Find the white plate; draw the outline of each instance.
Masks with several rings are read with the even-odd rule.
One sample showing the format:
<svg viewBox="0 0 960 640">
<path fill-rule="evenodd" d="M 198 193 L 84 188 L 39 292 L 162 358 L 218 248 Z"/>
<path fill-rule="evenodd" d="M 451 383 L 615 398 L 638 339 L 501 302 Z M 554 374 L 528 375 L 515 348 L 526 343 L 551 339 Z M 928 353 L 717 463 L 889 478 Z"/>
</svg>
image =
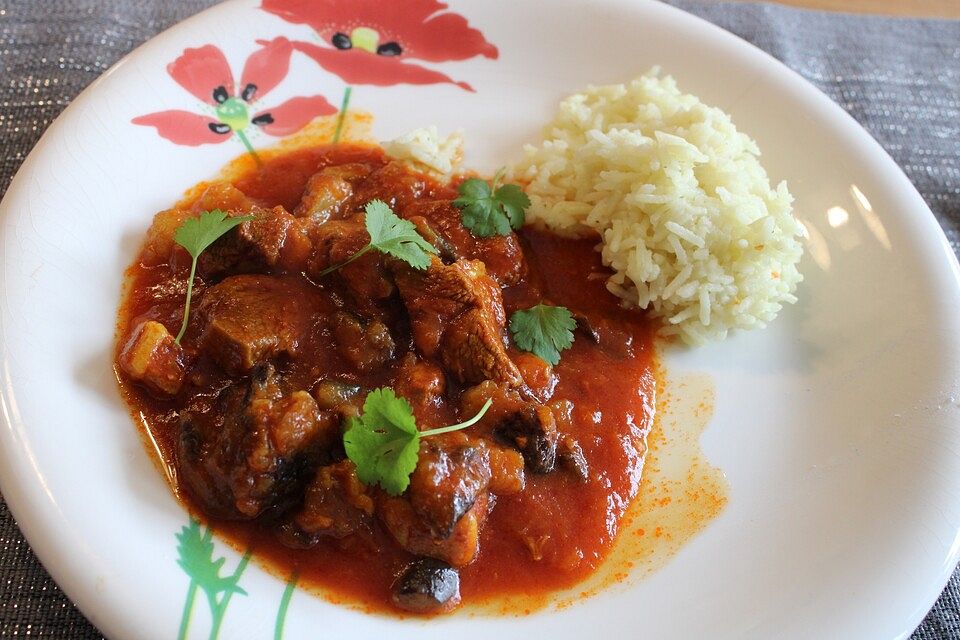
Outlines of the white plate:
<svg viewBox="0 0 960 640">
<path fill-rule="evenodd" d="M 920 196 L 881 148 L 837 106 L 770 57 L 721 30 L 664 5 L 636 0 L 609 0 L 586 7 L 575 0 L 493 0 L 453 5 L 499 49 L 499 56 L 422 63 L 476 88 L 473 94 L 451 84 L 354 87 L 353 105 L 375 113 L 374 133 L 383 140 L 425 123 L 467 132 L 469 166 L 491 171 L 517 153 L 521 142 L 534 139 L 561 96 L 592 83 L 624 81 L 658 63 L 685 89 L 730 112 L 738 125 L 758 141 L 772 179 L 786 178 L 797 199 L 797 213 L 811 232 L 799 302 L 764 332 L 738 335 L 719 345 L 667 354 L 668 370 L 709 372 L 717 384 L 716 414 L 703 440 L 707 455 L 728 475 L 731 499 L 726 511 L 662 570 L 626 590 L 611 591 L 567 609 L 519 618 L 450 618 L 400 621 L 364 615 L 300 593 L 291 602 L 284 637 L 384 638 L 383 632 L 418 638 L 598 637 L 601 633 L 659 638 L 894 638 L 908 636 L 943 587 L 957 561 L 960 521 L 960 413 L 957 402 L 960 306 L 957 261 Z M 54 123 L 22 167 L 2 203 L 0 307 L 0 478 L 4 495 L 31 544 L 52 575 L 91 620 L 113 638 L 171 638 L 177 634 L 188 579 L 176 564 L 175 535 L 187 518 L 149 459 L 119 395 L 111 372 L 112 332 L 123 270 L 132 259 L 153 212 L 169 205 L 184 189 L 244 150 L 235 140 L 195 147 L 172 144 L 130 119 L 165 109 L 202 110 L 202 103 L 175 83 L 165 68 L 187 48 L 210 44 L 222 49 L 236 76 L 258 40 L 281 36 L 322 44 L 311 28 L 266 13 L 252 0 L 238 0 L 206 11 L 147 43 L 96 82 Z M 223 638 L 270 638 L 284 584 L 252 565 L 220 631 Z M 263 103 L 274 106 L 290 96 L 322 94 L 338 105 L 345 83 L 298 52 L 289 73 Z M 209 622 L 205 605 L 197 604 L 190 636 L 205 637 Z M 239 556 L 218 543 L 217 550 L 234 567 Z M 270 144 L 264 133 L 253 144 Z"/>
</svg>

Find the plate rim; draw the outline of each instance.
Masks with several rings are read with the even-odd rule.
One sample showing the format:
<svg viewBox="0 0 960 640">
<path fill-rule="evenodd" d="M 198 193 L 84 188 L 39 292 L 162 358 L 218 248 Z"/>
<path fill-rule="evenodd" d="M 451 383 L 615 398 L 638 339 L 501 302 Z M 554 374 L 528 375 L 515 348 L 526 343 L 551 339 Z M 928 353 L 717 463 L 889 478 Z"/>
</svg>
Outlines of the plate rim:
<svg viewBox="0 0 960 640">
<path fill-rule="evenodd" d="M 29 426 L 19 421 L 12 384 L 4 365 L 7 339 L 0 314 L 0 489 L 18 526 L 44 568 L 88 620 L 103 632 L 118 633 L 135 628 L 123 615 L 101 615 L 97 594 L 87 591 L 70 570 L 71 561 L 55 547 L 42 529 L 56 522 L 58 515 L 53 495 L 47 500 L 30 500 L 30 494 L 37 495 L 36 477 L 15 473 L 30 453 L 29 437 L 21 439 L 19 435 L 29 435 Z M 808 105 L 816 108 L 823 120 L 834 121 L 836 129 L 845 133 L 845 144 L 866 145 L 875 157 L 876 169 L 882 168 L 885 177 L 892 177 L 898 182 L 889 189 L 911 198 L 915 211 L 923 211 L 925 231 L 937 240 L 947 261 L 945 265 L 956 283 L 960 286 L 960 263 L 935 215 L 902 169 L 882 146 L 859 122 L 812 83 L 772 55 L 746 40 L 705 19 L 676 7 L 651 0 L 637 2 L 644 10 L 663 13 L 675 20 L 687 21 L 749 54 L 750 65 L 787 80 Z M 21 192 L 29 192 L 26 176 L 44 156 L 44 147 L 59 136 L 65 126 L 117 71 L 174 32 L 209 19 L 211 15 L 246 8 L 248 0 L 230 0 L 205 9 L 164 29 L 123 56 L 75 97 L 71 102 L 50 124 L 19 167 L 0 203 L 0 221 L 4 220 L 10 202 Z M 905 638 L 920 624 L 951 578 L 960 560 L 960 529 L 944 561 L 940 580 L 926 589 L 922 599 L 927 605 L 916 610 L 898 637 Z M 602 0 L 609 6 L 625 5 L 624 0 Z M 0 244 L 0 265 L 6 265 L 6 256 Z"/>
</svg>

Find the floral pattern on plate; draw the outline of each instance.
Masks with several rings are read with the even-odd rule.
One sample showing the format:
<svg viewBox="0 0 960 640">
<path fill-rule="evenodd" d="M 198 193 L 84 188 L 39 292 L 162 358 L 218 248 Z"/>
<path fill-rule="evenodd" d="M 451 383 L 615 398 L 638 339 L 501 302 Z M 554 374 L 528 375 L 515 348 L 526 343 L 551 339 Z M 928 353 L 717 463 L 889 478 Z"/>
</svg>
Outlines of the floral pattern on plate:
<svg viewBox="0 0 960 640">
<path fill-rule="evenodd" d="M 221 143 L 235 136 L 256 159 L 255 153 L 246 132 L 252 125 L 273 136 L 284 136 L 297 132 L 316 117 L 335 113 L 336 109 L 321 95 L 292 98 L 274 107 L 255 109 L 256 104 L 281 82 L 288 73 L 293 46 L 287 38 L 278 37 L 261 43 L 261 47 L 248 57 L 242 71 L 239 85 L 235 85 L 231 69 L 223 52 L 216 46 L 209 44 L 196 48 L 188 48 L 167 67 L 168 74 L 181 86 L 209 107 L 210 115 L 183 110 L 166 110 L 136 117 L 132 120 L 133 124 L 155 127 L 160 136 L 176 144 L 190 146 Z"/>
</svg>

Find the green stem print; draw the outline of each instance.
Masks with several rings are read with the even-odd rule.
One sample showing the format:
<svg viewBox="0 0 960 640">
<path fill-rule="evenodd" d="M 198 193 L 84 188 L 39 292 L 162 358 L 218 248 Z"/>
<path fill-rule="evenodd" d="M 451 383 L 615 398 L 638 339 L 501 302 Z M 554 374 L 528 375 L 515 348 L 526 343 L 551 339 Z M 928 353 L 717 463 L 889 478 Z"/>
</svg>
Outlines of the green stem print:
<svg viewBox="0 0 960 640">
<path fill-rule="evenodd" d="M 181 618 L 180 628 L 177 635 L 178 640 L 186 640 L 192 615 L 193 603 L 196 595 L 197 585 L 195 581 L 191 580 L 187 593 Z"/>
<path fill-rule="evenodd" d="M 282 640 L 283 636 L 285 620 L 291 599 L 296 587 L 299 576 L 297 571 L 293 571 L 288 580 L 280 602 L 277 614 L 274 631 L 274 640 Z"/>
<path fill-rule="evenodd" d="M 258 167 L 262 167 L 263 163 L 261 159 L 250 142 L 245 133 L 241 130 L 235 130 L 236 134 L 256 163 Z"/>
<path fill-rule="evenodd" d="M 198 591 L 202 590 L 206 596 L 211 615 L 212 622 L 209 640 L 217 640 L 227 607 L 234 593 L 246 595 L 246 591 L 237 585 L 249 562 L 251 551 L 245 553 L 232 575 L 226 576 L 219 575 L 227 558 L 213 559 L 214 545 L 212 539 L 213 532 L 209 526 L 201 533 L 200 522 L 191 517 L 188 525 L 183 526 L 177 535 L 178 564 L 191 579 L 184 606 L 177 640 L 184 640 L 188 637 L 194 602 Z"/>
<path fill-rule="evenodd" d="M 332 141 L 333 144 L 337 144 L 341 136 L 344 123 L 352 92 L 352 87 L 347 86 L 345 90 L 340 110 L 338 116 L 334 135 Z"/>
<path fill-rule="evenodd" d="M 208 593 L 208 598 L 212 613 L 213 622 L 208 640 L 217 640 L 226 611 L 228 604 L 234 593 L 239 592 L 246 594 L 242 589 L 237 588 L 229 590 L 224 594 L 219 602 Z M 234 584 L 238 581 L 241 575 L 249 562 L 252 551 L 248 549 L 245 553 L 231 578 Z"/>
</svg>

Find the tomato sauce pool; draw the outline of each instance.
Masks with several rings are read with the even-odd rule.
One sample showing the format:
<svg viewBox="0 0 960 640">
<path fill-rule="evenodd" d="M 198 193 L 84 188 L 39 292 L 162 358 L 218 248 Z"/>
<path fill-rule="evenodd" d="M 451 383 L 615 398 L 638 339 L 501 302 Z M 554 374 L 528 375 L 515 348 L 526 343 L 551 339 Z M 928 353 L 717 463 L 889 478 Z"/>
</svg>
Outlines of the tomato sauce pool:
<svg viewBox="0 0 960 640">
<path fill-rule="evenodd" d="M 611 549 L 628 506 L 638 492 L 646 450 L 646 437 L 653 424 L 657 384 L 654 342 L 655 326 L 639 312 L 624 310 L 604 286 L 610 272 L 601 265 L 595 239 L 574 240 L 527 228 L 520 233 L 530 272 L 523 281 L 503 291 L 507 314 L 543 301 L 564 306 L 589 323 L 602 325 L 615 344 L 615 349 L 580 333 L 554 369 L 559 381 L 552 399 L 573 401 L 571 434 L 578 440 L 591 469 L 586 483 L 562 473 L 526 475 L 526 489 L 514 495 L 498 497 L 482 531 L 478 559 L 460 571 L 463 602 L 468 605 L 521 596 L 534 599 L 577 584 L 595 572 Z M 118 374 L 123 394 L 159 459 L 178 497 L 239 549 L 246 549 L 284 579 L 296 571 L 299 586 L 314 589 L 327 599 L 368 610 L 397 614 L 390 604 L 390 584 L 411 558 L 377 525 L 368 536 L 350 536 L 341 540 L 323 539 L 311 549 L 292 549 L 281 544 L 272 528 L 255 522 L 221 521 L 207 517 L 178 484 L 173 450 L 179 427 L 178 408 L 169 400 L 158 400 Z M 248 163 L 232 176 L 233 185 L 265 206 L 281 205 L 292 211 L 303 194 L 308 177 L 326 165 L 357 161 L 384 162 L 380 149 L 343 145 L 282 152 L 266 159 L 260 168 Z M 168 266 L 152 264 L 142 255 L 127 271 L 127 290 L 117 323 L 120 337 L 138 320 L 149 316 L 176 328 L 182 308 L 184 285 Z M 316 286 L 304 277 L 292 273 L 308 297 Z M 432 184 L 428 190 L 440 196 L 455 197 L 451 188 Z M 202 191 L 199 184 L 185 203 Z M 318 350 L 330 346 L 318 343 L 311 347 Z M 196 338 L 188 332 L 185 345 Z"/>
</svg>

